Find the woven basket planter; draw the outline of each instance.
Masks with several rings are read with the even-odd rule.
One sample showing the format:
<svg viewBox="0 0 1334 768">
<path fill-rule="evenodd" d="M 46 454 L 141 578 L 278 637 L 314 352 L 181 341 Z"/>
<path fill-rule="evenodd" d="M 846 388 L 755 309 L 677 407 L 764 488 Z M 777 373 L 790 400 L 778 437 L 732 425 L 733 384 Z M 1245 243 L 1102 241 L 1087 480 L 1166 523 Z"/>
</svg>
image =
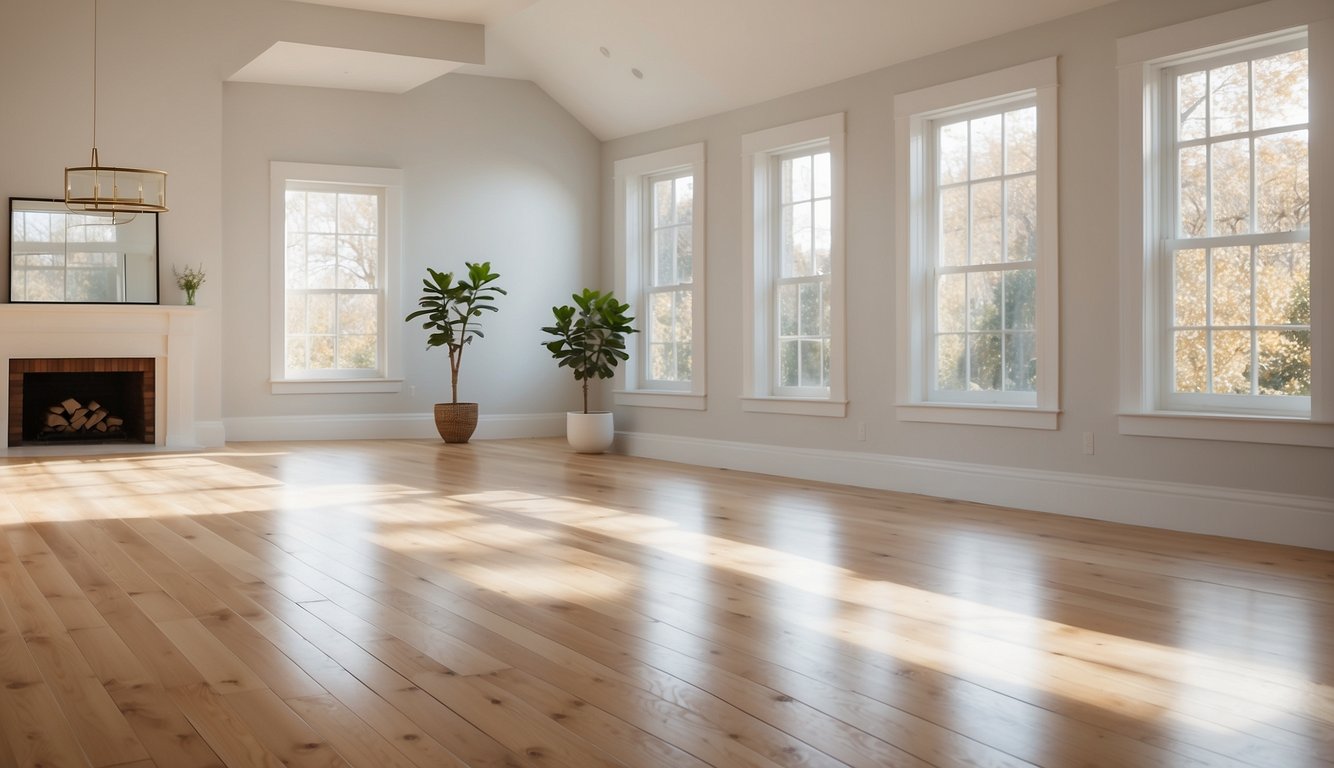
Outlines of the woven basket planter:
<svg viewBox="0 0 1334 768">
<path fill-rule="evenodd" d="M 438 433 L 446 443 L 467 443 L 474 432 L 477 424 L 478 414 L 478 403 L 439 403 L 434 405 L 434 418 Z"/>
</svg>

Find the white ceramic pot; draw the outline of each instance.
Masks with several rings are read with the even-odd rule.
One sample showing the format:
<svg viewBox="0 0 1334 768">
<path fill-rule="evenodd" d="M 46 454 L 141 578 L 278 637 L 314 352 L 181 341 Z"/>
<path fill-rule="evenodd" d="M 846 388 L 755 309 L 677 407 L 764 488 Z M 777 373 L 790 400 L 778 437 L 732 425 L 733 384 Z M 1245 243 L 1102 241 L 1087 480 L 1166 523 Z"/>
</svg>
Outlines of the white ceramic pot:
<svg viewBox="0 0 1334 768">
<path fill-rule="evenodd" d="M 613 414 L 609 412 L 594 412 L 585 414 L 581 412 L 567 412 L 567 439 L 570 445 L 576 452 L 593 454 L 604 453 L 612 446 L 614 436 Z"/>
</svg>

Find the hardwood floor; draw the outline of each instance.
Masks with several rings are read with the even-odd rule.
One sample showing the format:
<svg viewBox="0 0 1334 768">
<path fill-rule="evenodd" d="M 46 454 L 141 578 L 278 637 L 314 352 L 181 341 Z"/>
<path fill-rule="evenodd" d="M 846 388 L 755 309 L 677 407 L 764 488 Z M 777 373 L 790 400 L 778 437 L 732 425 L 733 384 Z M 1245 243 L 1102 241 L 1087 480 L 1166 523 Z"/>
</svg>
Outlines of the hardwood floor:
<svg viewBox="0 0 1334 768">
<path fill-rule="evenodd" d="M 667 766 L 1210 766 L 1273 768 L 1334 765 L 1334 553 L 1162 532 L 960 503 L 609 456 L 574 456 L 557 440 L 445 444 L 430 441 L 238 444 L 213 454 L 0 460 L 0 766 Z"/>
</svg>

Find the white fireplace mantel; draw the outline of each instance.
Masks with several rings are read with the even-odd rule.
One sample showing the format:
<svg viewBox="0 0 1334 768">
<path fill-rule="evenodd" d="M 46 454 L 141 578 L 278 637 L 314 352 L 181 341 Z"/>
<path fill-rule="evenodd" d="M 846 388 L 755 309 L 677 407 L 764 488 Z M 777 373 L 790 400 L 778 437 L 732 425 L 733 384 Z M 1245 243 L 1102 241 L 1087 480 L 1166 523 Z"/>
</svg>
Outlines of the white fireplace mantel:
<svg viewBox="0 0 1334 768">
<path fill-rule="evenodd" d="M 191 306 L 163 305 L 22 304 L 0 304 L 0 364 L 7 373 L 11 358 L 43 358 L 151 357 L 156 359 L 155 396 L 156 444 L 171 448 L 197 448 L 194 393 L 196 389 L 196 356 L 195 325 L 201 308 Z M 8 429 L 8 409 L 0 409 L 0 436 Z"/>
</svg>

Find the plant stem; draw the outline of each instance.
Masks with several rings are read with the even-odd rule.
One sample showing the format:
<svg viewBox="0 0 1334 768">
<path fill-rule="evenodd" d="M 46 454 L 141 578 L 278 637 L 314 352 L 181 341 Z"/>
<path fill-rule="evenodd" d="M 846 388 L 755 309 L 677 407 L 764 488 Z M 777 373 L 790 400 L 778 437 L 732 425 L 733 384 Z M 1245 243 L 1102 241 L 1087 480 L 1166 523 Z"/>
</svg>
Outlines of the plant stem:
<svg viewBox="0 0 1334 768">
<path fill-rule="evenodd" d="M 589 387 L 588 380 L 584 379 L 582 387 L 583 393 L 583 414 L 589 414 L 588 405 L 588 391 Z"/>
</svg>

